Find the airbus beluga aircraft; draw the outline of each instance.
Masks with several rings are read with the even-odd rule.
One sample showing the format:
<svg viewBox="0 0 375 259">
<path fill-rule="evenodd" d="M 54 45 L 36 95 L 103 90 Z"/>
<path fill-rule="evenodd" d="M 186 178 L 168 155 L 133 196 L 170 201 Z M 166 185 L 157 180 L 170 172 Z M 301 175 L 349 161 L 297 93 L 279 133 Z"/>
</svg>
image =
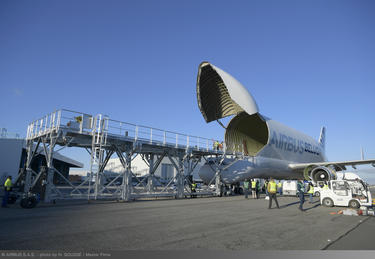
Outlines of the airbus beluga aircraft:
<svg viewBox="0 0 375 259">
<path fill-rule="evenodd" d="M 334 162 L 327 162 L 325 154 L 325 128 L 323 127 L 318 141 L 298 131 L 260 114 L 258 107 L 253 97 L 242 84 L 229 74 L 217 67 L 207 62 L 202 62 L 199 67 L 197 79 L 197 98 L 199 108 L 206 122 L 215 121 L 225 117 L 233 116 L 225 129 L 225 153 L 241 153 L 245 156 L 241 159 L 225 157 L 219 165 L 221 181 L 225 184 L 237 183 L 248 178 L 300 179 L 310 180 L 314 182 L 331 180 L 336 178 L 336 171 L 345 170 L 347 165 L 371 164 L 375 167 L 375 160 L 365 160 Z M 214 163 L 216 158 L 209 158 L 199 171 L 199 177 L 206 183 L 211 183 L 215 175 Z"/>
</svg>

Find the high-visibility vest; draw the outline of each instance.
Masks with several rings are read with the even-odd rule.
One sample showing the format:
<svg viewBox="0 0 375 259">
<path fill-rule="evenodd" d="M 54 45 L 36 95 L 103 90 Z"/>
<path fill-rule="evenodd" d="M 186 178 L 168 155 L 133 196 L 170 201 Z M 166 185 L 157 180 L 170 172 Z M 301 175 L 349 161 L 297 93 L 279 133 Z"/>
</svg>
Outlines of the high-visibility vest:
<svg viewBox="0 0 375 259">
<path fill-rule="evenodd" d="M 256 187 L 256 181 L 252 181 L 251 184 L 251 186 L 254 190 Z"/>
<path fill-rule="evenodd" d="M 191 189 L 194 190 L 195 190 L 197 185 L 198 184 L 194 183 L 191 185 Z"/>
<path fill-rule="evenodd" d="M 277 184 L 274 182 L 270 182 L 268 183 L 269 185 L 269 192 L 272 193 L 276 193 L 277 191 Z"/>
<path fill-rule="evenodd" d="M 328 185 L 326 184 L 324 184 L 323 189 L 328 189 Z"/>
<path fill-rule="evenodd" d="M 313 194 L 314 192 L 314 187 L 311 185 L 310 184 L 310 188 L 308 192 L 310 195 L 310 193 Z"/>
<path fill-rule="evenodd" d="M 10 190 L 12 186 L 12 183 L 10 179 L 9 178 L 5 181 L 4 186 L 7 191 L 11 191 Z"/>
<path fill-rule="evenodd" d="M 245 189 L 249 189 L 249 182 L 247 181 L 244 182 L 244 187 Z"/>
<path fill-rule="evenodd" d="M 305 191 L 305 187 L 303 183 L 298 182 L 297 185 L 297 192 L 299 188 L 300 192 L 304 193 Z"/>
<path fill-rule="evenodd" d="M 277 188 L 281 188 L 282 187 L 282 183 L 280 181 L 277 186 L 279 187 Z"/>
</svg>

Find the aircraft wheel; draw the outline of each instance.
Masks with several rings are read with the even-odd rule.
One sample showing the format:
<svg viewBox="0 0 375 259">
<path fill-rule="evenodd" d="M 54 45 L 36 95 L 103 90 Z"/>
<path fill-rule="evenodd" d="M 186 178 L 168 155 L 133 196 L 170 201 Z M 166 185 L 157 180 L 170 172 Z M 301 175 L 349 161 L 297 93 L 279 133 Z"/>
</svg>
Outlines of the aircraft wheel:
<svg viewBox="0 0 375 259">
<path fill-rule="evenodd" d="M 34 197 L 26 197 L 28 198 L 23 198 L 20 203 L 20 206 L 23 208 L 34 208 L 36 206 L 37 202 L 36 198 Z"/>
<path fill-rule="evenodd" d="M 328 207 L 333 207 L 334 204 L 332 199 L 328 198 L 324 198 L 322 202 L 323 206 Z"/>
<path fill-rule="evenodd" d="M 354 209 L 358 209 L 360 206 L 359 202 L 356 200 L 353 200 L 349 201 L 349 207 Z"/>
</svg>

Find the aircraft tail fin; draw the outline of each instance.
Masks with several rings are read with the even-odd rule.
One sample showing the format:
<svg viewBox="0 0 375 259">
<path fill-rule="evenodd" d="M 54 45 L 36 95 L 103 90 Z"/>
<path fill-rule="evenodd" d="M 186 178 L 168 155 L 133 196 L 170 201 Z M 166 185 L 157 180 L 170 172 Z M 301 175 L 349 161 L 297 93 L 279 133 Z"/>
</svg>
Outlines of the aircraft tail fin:
<svg viewBox="0 0 375 259">
<path fill-rule="evenodd" d="M 325 149 L 326 133 L 326 128 L 323 126 L 321 129 L 321 131 L 319 139 L 319 143 L 323 149 L 324 151 Z"/>
</svg>

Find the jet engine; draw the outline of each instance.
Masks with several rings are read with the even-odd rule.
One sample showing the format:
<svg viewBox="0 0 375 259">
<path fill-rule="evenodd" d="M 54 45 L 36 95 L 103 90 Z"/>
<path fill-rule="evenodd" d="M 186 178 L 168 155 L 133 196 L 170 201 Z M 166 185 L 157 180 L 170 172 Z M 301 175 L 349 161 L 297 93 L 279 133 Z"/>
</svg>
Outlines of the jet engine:
<svg viewBox="0 0 375 259">
<path fill-rule="evenodd" d="M 335 171 L 330 169 L 330 168 L 324 166 L 320 166 L 312 169 L 309 175 L 311 181 L 315 183 L 319 181 L 328 181 L 336 179 L 336 175 Z"/>
</svg>

